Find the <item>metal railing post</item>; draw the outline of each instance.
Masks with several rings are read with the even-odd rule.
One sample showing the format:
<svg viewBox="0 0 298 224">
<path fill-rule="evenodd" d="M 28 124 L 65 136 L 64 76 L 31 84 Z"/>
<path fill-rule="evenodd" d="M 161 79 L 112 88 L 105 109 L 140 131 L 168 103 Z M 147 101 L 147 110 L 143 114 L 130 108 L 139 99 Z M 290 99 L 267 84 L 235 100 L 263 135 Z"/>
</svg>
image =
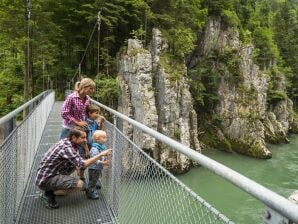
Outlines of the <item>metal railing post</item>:
<svg viewBox="0 0 298 224">
<path fill-rule="evenodd" d="M 28 114 L 29 114 L 33 111 L 34 107 L 34 103 L 32 103 L 29 105 L 29 109 Z"/>
<path fill-rule="evenodd" d="M 111 204 L 112 204 L 114 208 L 113 210 L 117 213 L 118 213 L 118 208 L 117 203 L 118 199 L 118 195 L 116 178 L 117 173 L 116 166 L 118 163 L 116 156 L 117 138 L 117 131 L 116 131 L 118 123 L 118 117 L 114 115 L 113 120 L 114 120 L 113 125 L 113 132 L 112 151 L 112 160 L 111 185 Z M 116 214 L 115 214 L 116 216 L 118 215 Z"/>
<path fill-rule="evenodd" d="M 14 129 L 16 126 L 16 117 L 14 117 L 12 118 L 6 122 L 3 126 L 3 133 L 4 139 L 6 139 Z"/>
</svg>

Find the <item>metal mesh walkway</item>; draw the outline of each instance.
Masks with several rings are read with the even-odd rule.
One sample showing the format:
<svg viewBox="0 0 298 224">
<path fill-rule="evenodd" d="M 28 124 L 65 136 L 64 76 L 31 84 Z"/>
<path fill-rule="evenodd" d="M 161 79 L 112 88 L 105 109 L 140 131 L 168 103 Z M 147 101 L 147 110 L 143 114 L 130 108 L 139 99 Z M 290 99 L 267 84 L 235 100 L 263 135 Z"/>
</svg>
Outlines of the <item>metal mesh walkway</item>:
<svg viewBox="0 0 298 224">
<path fill-rule="evenodd" d="M 41 139 L 32 169 L 32 170 L 27 189 L 23 198 L 23 202 L 18 223 L 27 224 L 42 224 L 49 223 L 57 224 L 61 223 L 65 224 L 69 223 L 72 224 L 76 223 L 81 224 L 108 223 L 112 223 L 112 218 L 102 193 L 100 193 L 100 199 L 95 201 L 87 199 L 83 191 L 79 192 L 71 193 L 65 196 L 61 196 L 57 197 L 57 201 L 60 205 L 60 208 L 55 210 L 50 210 L 46 208 L 40 198 L 41 193 L 38 187 L 35 186 L 35 178 L 37 169 L 42 157 L 44 154 L 52 144 L 57 142 L 59 138 L 59 133 L 61 129 L 61 121 L 59 113 L 62 102 L 56 102 L 51 112 Z"/>
</svg>

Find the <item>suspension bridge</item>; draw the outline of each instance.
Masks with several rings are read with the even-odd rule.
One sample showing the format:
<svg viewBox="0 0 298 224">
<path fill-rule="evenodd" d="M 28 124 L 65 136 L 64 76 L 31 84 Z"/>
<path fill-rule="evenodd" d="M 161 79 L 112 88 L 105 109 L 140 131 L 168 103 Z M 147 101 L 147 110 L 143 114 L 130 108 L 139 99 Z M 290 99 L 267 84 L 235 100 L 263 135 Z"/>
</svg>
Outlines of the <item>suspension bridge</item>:
<svg viewBox="0 0 298 224">
<path fill-rule="evenodd" d="M 42 157 L 49 147 L 58 141 L 61 127 L 60 109 L 62 102 L 55 102 L 55 91 L 47 90 L 0 119 L 0 126 L 3 131 L 3 138 L 0 142 L 0 224 L 6 224 L 19 223 L 23 224 L 64 223 L 94 224 L 103 223 L 147 224 L 156 223 L 204 223 L 235 223 L 186 186 L 143 151 L 138 145 L 121 132 L 122 122 L 128 123 L 131 127 L 151 136 L 160 142 L 169 146 L 174 150 L 187 156 L 201 165 L 230 182 L 264 204 L 264 218 L 259 223 L 272 224 L 283 224 L 298 223 L 298 206 L 283 197 L 227 167 L 136 121 L 96 101 L 91 101 L 110 113 L 114 119 L 112 123 L 106 121 L 104 127 L 109 137 L 107 146 L 113 149 L 112 158 L 112 164 L 104 169 L 102 180 L 102 188 L 99 195 L 100 199 L 95 201 L 87 200 L 84 191 L 75 192 L 56 198 L 61 208 L 54 210 L 50 210 L 45 207 L 40 198 L 42 193 L 35 184 L 35 179 L 37 168 Z M 85 51 L 77 70 L 70 82 L 67 83 L 69 88 L 76 78 L 80 76 L 82 64 L 96 28 L 98 32 L 97 44 L 99 49 L 99 40 L 101 16 L 99 12 Z M 28 25 L 27 68 L 25 78 L 29 76 L 30 52 L 30 39 L 29 24 L 31 9 L 30 0 L 27 0 Z M 99 74 L 99 52 L 98 50 L 97 70 Z M 25 79 L 25 90 L 29 88 Z M 22 114 L 28 114 L 21 120 Z"/>
<path fill-rule="evenodd" d="M 114 118 L 114 122 L 106 122 L 104 127 L 109 137 L 107 145 L 113 149 L 111 165 L 104 169 L 102 180 L 103 187 L 100 191 L 100 199 L 95 201 L 86 199 L 84 192 L 80 191 L 56 198 L 61 207 L 56 210 L 46 209 L 40 198 L 41 192 L 34 182 L 38 165 L 43 155 L 51 145 L 58 141 L 61 124 L 60 114 L 61 102 L 55 102 L 55 93 L 49 90 L 39 95 L 0 119 L 0 124 L 4 132 L 3 141 L 0 146 L 0 224 L 21 223 L 39 224 L 44 223 L 177 223 L 234 223 L 231 220 L 186 186 L 149 156 L 137 145 L 121 132 L 121 122 L 128 122 L 132 127 L 152 136 L 161 142 L 170 146 L 174 150 L 184 154 L 193 160 L 229 181 L 261 202 L 265 205 L 264 219 L 259 223 L 298 223 L 298 206 L 281 196 L 221 164 L 179 143 L 112 109 L 93 100 L 93 102 L 111 114 Z M 23 120 L 18 119 L 24 110 L 29 111 L 28 115 Z"/>
</svg>

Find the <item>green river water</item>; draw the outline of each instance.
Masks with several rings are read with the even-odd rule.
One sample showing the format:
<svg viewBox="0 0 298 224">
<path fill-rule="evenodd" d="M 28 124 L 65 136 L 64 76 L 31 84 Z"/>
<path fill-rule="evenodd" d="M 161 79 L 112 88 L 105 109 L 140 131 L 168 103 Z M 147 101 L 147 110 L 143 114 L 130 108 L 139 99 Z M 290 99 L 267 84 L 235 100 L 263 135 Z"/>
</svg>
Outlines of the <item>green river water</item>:
<svg viewBox="0 0 298 224">
<path fill-rule="evenodd" d="M 268 145 L 273 155 L 272 159 L 266 160 L 260 160 L 251 158 L 237 154 L 231 154 L 215 150 L 204 153 L 209 157 L 225 165 L 246 176 L 283 196 L 288 197 L 294 190 L 298 190 L 298 135 L 291 135 L 289 144 L 273 145 Z M 228 182 L 202 167 L 192 169 L 186 174 L 178 176 L 179 179 L 226 216 L 236 223 L 247 224 L 251 224 L 262 223 L 262 218 L 264 209 L 264 205 L 249 195 Z"/>
</svg>

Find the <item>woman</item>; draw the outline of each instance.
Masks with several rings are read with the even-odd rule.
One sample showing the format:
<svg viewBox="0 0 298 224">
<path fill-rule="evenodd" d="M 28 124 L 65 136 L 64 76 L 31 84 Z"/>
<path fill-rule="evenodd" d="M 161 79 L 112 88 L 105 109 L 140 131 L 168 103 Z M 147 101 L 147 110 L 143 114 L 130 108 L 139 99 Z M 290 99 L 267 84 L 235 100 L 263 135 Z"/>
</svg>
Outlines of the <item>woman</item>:
<svg viewBox="0 0 298 224">
<path fill-rule="evenodd" d="M 69 134 L 69 130 L 77 126 L 82 127 L 80 128 L 86 129 L 88 125 L 86 121 L 86 106 L 90 104 L 90 99 L 89 95 L 92 95 L 95 91 L 95 83 L 92 79 L 88 78 L 83 78 L 81 81 L 76 84 L 75 91 L 67 97 L 67 98 L 64 102 L 61 111 L 61 116 L 63 119 L 62 130 L 60 135 L 60 139 L 66 138 Z"/>
</svg>

